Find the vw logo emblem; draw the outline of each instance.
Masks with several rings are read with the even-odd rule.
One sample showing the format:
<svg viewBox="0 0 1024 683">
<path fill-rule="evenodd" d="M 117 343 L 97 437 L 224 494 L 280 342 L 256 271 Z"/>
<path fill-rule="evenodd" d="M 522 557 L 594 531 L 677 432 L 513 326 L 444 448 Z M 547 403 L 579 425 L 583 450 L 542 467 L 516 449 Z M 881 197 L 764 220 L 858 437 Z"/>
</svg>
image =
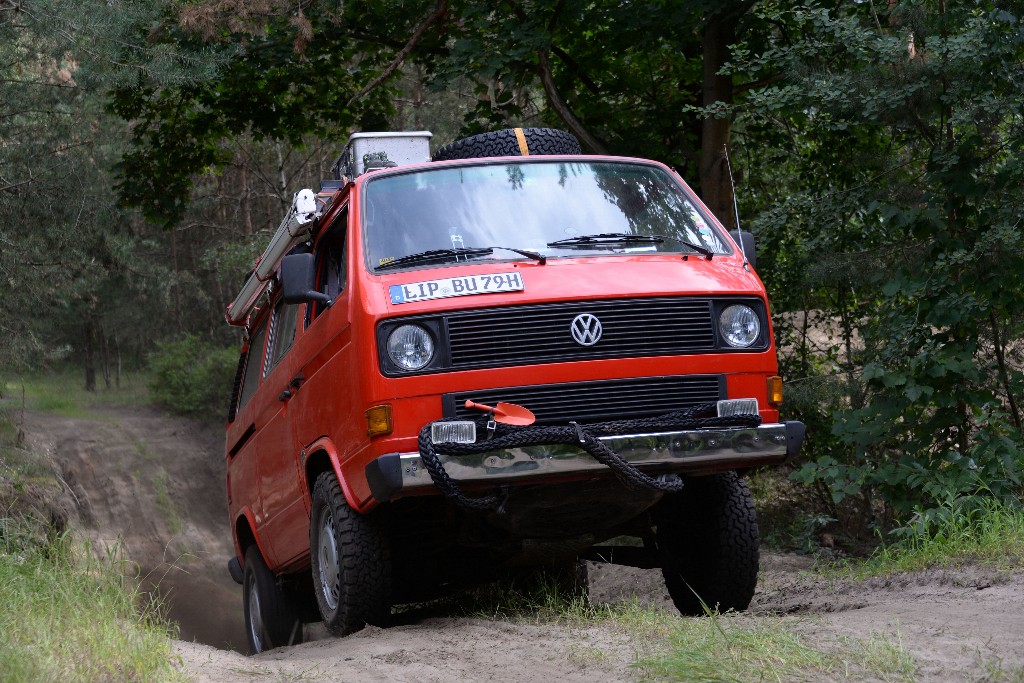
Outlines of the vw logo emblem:
<svg viewBox="0 0 1024 683">
<path fill-rule="evenodd" d="M 602 325 L 599 319 L 595 316 L 588 313 L 577 315 L 573 320 L 570 327 L 573 339 L 579 344 L 583 346 L 592 346 L 598 342 L 602 335 Z"/>
</svg>

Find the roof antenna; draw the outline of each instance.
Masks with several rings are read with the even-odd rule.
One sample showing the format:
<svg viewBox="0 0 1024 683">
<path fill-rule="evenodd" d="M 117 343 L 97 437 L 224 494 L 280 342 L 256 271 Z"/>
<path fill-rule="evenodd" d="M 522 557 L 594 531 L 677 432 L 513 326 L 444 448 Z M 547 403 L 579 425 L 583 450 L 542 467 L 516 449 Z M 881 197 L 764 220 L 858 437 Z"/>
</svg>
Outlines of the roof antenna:
<svg viewBox="0 0 1024 683">
<path fill-rule="evenodd" d="M 731 187 L 736 228 L 737 241 L 740 247 L 743 260 L 743 266 L 745 270 L 750 271 L 749 264 L 745 251 L 745 247 L 740 222 L 735 185 L 728 152 L 727 145 L 723 145 L 723 150 L 727 166 Z"/>
</svg>

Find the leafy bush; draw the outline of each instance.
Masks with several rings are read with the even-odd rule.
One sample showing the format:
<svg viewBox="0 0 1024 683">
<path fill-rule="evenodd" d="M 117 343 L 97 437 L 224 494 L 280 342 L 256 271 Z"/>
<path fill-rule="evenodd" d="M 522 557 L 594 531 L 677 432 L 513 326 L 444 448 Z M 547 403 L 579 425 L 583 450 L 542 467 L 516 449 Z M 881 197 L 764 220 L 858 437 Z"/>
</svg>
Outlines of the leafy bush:
<svg viewBox="0 0 1024 683">
<path fill-rule="evenodd" d="M 157 402 L 179 413 L 192 415 L 211 412 L 218 415 L 224 411 L 234 376 L 238 355 L 235 349 L 217 347 L 193 335 L 189 335 L 179 340 L 160 343 L 149 359 L 152 376 L 149 387 L 153 397 Z"/>
</svg>

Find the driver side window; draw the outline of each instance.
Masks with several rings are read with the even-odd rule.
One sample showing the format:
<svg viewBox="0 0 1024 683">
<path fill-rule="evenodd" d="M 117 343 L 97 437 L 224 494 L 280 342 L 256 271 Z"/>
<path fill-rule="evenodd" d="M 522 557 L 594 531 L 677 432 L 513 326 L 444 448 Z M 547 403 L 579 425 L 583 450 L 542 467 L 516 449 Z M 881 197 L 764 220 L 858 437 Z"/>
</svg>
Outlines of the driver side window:
<svg viewBox="0 0 1024 683">
<path fill-rule="evenodd" d="M 348 214 L 346 210 L 334 223 L 318 245 L 316 254 L 317 274 L 316 281 L 318 291 L 325 293 L 333 300 L 337 300 L 338 296 L 345 290 L 347 278 L 346 247 L 346 241 Z M 317 302 L 313 308 L 312 318 L 316 318 L 325 309 L 324 304 Z"/>
</svg>

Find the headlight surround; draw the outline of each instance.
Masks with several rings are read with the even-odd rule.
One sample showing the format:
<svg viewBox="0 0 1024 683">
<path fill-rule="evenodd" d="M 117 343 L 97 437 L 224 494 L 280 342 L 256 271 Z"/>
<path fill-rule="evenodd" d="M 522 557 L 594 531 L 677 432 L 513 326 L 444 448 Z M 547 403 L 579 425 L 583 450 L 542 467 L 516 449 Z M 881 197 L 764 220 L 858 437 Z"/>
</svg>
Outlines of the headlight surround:
<svg viewBox="0 0 1024 683">
<path fill-rule="evenodd" d="M 403 324 L 393 330 L 388 336 L 386 346 L 388 355 L 393 364 L 400 370 L 409 372 L 421 370 L 429 364 L 434 357 L 435 347 L 434 339 L 428 331 L 419 325 L 411 324 Z"/>
<path fill-rule="evenodd" d="M 718 319 L 719 333 L 727 345 L 734 348 L 747 348 L 751 346 L 760 338 L 761 324 L 759 316 L 753 308 L 744 304 L 731 304 L 722 310 Z"/>
</svg>

